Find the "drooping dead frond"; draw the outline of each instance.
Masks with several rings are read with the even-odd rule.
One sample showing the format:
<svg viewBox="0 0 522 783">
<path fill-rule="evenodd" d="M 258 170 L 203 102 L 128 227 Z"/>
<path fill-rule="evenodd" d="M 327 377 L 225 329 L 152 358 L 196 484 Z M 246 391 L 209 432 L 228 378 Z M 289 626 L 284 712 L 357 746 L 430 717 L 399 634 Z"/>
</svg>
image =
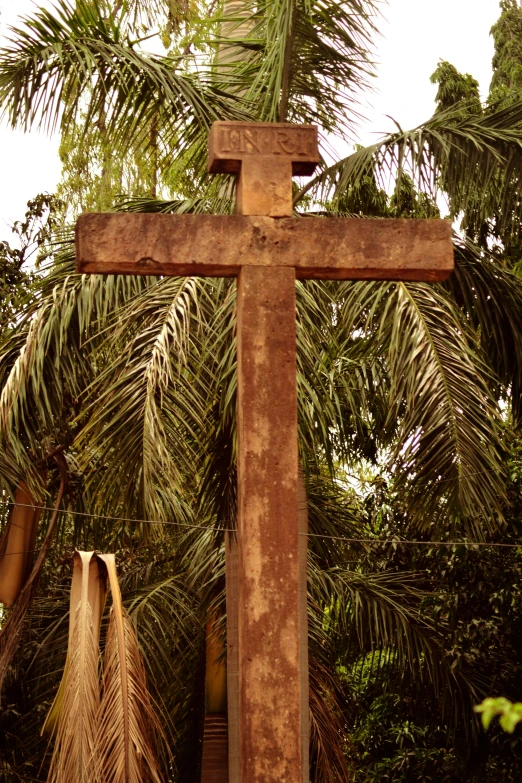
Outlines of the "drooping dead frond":
<svg viewBox="0 0 522 783">
<path fill-rule="evenodd" d="M 105 598 L 106 573 L 103 565 L 92 552 L 76 552 L 74 556 L 74 567 L 71 591 L 69 642 L 65 671 L 59 691 L 45 725 L 43 729 L 56 732 L 56 739 L 48 779 L 48 783 L 93 783 L 101 779 L 96 758 L 98 718 L 100 699 L 100 690 L 98 665 L 99 657 L 99 629 Z"/>
<path fill-rule="evenodd" d="M 32 496 L 25 482 L 21 482 L 16 492 L 15 503 L 10 510 L 9 518 L 0 543 L 0 601 L 7 606 L 12 606 L 20 593 L 31 571 L 31 566 L 35 547 L 38 524 L 41 513 L 41 506 L 36 505 Z"/>
<path fill-rule="evenodd" d="M 99 641 L 101 622 L 107 594 L 107 575 L 105 566 L 94 553 L 76 552 L 73 558 L 73 572 L 70 597 L 68 648 L 65 667 L 60 686 L 41 732 L 52 734 L 56 731 L 62 708 L 70 666 L 70 659 L 75 650 L 76 636 L 76 628 L 78 621 L 78 608 L 82 598 L 82 590 L 87 589 L 87 601 L 89 605 L 92 618 L 93 631 L 97 646 Z M 84 580 L 88 580 L 85 588 Z"/>
<path fill-rule="evenodd" d="M 160 734 L 161 729 L 153 711 L 147 687 L 145 670 L 133 625 L 122 603 L 114 555 L 99 555 L 106 565 L 113 599 L 106 643 L 103 680 L 103 693 L 99 712 L 96 756 L 105 783 L 161 783 L 162 779 L 154 748 L 155 735 Z"/>
<path fill-rule="evenodd" d="M 51 545 L 54 530 L 65 488 L 67 478 L 65 460 L 57 455 L 56 460 L 61 472 L 61 481 L 56 502 L 45 537 L 43 541 L 37 558 L 30 574 L 17 598 L 9 617 L 0 632 L 0 692 L 17 647 L 26 613 L 38 584 L 40 574 L 48 551 Z"/>
</svg>

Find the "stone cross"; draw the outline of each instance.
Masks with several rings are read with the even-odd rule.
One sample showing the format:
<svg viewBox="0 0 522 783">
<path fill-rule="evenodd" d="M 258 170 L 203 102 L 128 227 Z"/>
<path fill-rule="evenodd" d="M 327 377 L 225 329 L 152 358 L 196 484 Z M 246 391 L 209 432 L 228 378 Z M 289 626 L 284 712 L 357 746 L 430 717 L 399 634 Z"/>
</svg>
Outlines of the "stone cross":
<svg viewBox="0 0 522 783">
<path fill-rule="evenodd" d="M 77 270 L 82 273 L 237 277 L 238 447 L 238 516 L 239 776 L 241 783 L 301 783 L 308 780 L 307 761 L 307 706 L 302 696 L 306 674 L 300 649 L 303 621 L 299 598 L 298 465 L 295 293 L 295 279 L 368 279 L 421 281 L 442 281 L 454 267 L 450 221 L 436 220 L 305 218 L 292 216 L 292 175 L 310 175 L 319 161 L 317 127 L 304 125 L 221 122 L 213 124 L 209 137 L 209 171 L 238 174 L 236 215 L 82 214 L 77 223 Z"/>
</svg>

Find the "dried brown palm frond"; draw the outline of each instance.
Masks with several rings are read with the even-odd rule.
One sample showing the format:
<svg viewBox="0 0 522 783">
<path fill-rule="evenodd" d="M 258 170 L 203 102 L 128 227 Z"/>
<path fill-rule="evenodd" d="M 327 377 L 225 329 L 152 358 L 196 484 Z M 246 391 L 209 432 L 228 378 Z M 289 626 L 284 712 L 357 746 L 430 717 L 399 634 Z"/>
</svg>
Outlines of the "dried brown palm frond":
<svg viewBox="0 0 522 783">
<path fill-rule="evenodd" d="M 102 616 L 107 596 L 107 574 L 105 565 L 91 552 L 75 552 L 73 559 L 73 570 L 70 597 L 68 647 L 66 662 L 60 686 L 47 717 L 41 733 L 54 734 L 58 725 L 62 708 L 70 667 L 70 659 L 75 653 L 75 644 L 77 644 L 77 628 L 78 620 L 83 621 L 83 616 L 78 614 L 79 605 L 82 600 L 85 609 L 86 603 L 82 593 L 85 588 L 92 620 L 93 633 L 98 648 Z"/>
<path fill-rule="evenodd" d="M 155 751 L 156 737 L 163 733 L 153 710 L 147 687 L 145 670 L 134 627 L 123 605 L 117 575 L 114 554 L 99 555 L 107 567 L 113 602 L 106 642 L 103 679 L 103 692 L 98 717 L 98 736 L 96 754 L 101 779 L 106 783 L 161 783 L 162 777 Z"/>
<path fill-rule="evenodd" d="M 60 688 L 44 728 L 55 732 L 56 738 L 48 778 L 49 783 L 94 783 L 100 779 L 95 756 L 97 745 L 98 718 L 100 699 L 99 662 L 99 630 L 105 599 L 106 569 L 93 552 L 75 552 L 71 593 L 69 645 L 65 670 Z"/>
<path fill-rule="evenodd" d="M 21 482 L 17 489 L 14 505 L 10 509 L 8 521 L 0 541 L 0 602 L 7 606 L 12 606 L 20 593 L 30 573 L 36 541 L 38 525 L 41 514 L 41 506 L 36 505 L 28 487 L 25 482 Z"/>
<path fill-rule="evenodd" d="M 66 486 L 67 476 L 65 459 L 60 455 L 55 456 L 61 475 L 61 481 L 55 506 L 43 541 L 37 558 L 31 572 L 18 596 L 10 614 L 0 633 L 0 691 L 1 693 L 4 681 L 17 648 L 26 613 L 38 584 L 41 571 L 48 551 L 52 543 L 53 535 L 58 513 Z"/>
</svg>

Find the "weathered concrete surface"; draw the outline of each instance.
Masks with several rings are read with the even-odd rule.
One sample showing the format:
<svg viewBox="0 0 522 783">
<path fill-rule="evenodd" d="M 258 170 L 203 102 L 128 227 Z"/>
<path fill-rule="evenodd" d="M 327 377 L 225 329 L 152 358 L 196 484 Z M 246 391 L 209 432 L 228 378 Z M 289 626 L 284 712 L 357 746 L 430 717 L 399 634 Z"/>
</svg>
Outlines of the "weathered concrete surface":
<svg viewBox="0 0 522 783">
<path fill-rule="evenodd" d="M 297 278 L 414 280 L 443 281 L 453 269 L 453 251 L 450 222 L 441 220 L 315 218 L 280 218 L 240 216 L 128 214 L 106 214 L 88 213 L 79 217 L 76 227 L 78 271 L 86 273 L 161 275 L 237 276 L 242 266 L 273 267 L 294 267 Z"/>
<path fill-rule="evenodd" d="M 309 176 L 313 173 L 320 158 L 318 146 L 318 128 L 314 125 L 298 125 L 286 123 L 251 123 L 219 121 L 212 124 L 208 140 L 208 165 L 210 173 L 240 173 L 243 163 L 258 157 L 271 157 L 282 162 L 286 159 L 291 162 L 293 175 Z"/>
<path fill-rule="evenodd" d="M 308 642 L 308 594 L 307 590 L 308 582 L 307 578 L 308 570 L 308 503 L 303 472 L 298 463 L 298 511 L 299 547 L 298 559 L 299 571 L 299 605 L 300 627 L 300 670 L 301 684 L 300 688 L 301 710 L 301 739 L 302 761 L 302 775 L 303 783 L 309 783 L 310 779 L 309 748 L 310 728 L 309 711 L 309 665 Z"/>
<path fill-rule="evenodd" d="M 310 125 L 294 125 L 286 123 L 262 123 L 216 122 L 212 126 L 209 136 L 209 149 L 208 164 L 210 173 L 237 173 L 236 214 L 241 215 L 280 217 L 291 216 L 293 211 L 292 198 L 292 175 L 311 175 L 320 159 L 318 147 L 318 127 Z"/>
<path fill-rule="evenodd" d="M 240 711 L 239 704 L 239 656 L 238 611 L 239 590 L 238 573 L 238 550 L 237 533 L 225 533 L 226 579 L 227 644 L 226 658 L 227 674 L 227 702 L 228 724 L 228 783 L 240 783 L 239 736 Z"/>
<path fill-rule="evenodd" d="M 298 483 L 295 299 L 295 274 L 292 268 L 274 268 L 268 275 L 263 267 L 244 267 L 239 275 L 238 294 L 238 530 L 239 552 L 239 639 L 240 743 L 241 783 L 302 783 L 300 618 L 299 607 Z"/>
<path fill-rule="evenodd" d="M 267 156 L 254 158 L 243 162 L 238 179 L 236 201 L 236 211 L 238 215 L 255 216 L 268 216 L 274 218 L 291 217 L 293 209 L 292 202 L 292 165 L 289 159 L 280 160 L 274 157 Z"/>
</svg>

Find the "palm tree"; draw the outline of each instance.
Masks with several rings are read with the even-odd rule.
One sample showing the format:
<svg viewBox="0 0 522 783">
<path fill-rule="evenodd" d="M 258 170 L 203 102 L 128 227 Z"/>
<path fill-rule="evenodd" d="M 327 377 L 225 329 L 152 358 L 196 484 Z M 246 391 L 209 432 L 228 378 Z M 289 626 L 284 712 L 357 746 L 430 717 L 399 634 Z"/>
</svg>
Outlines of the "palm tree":
<svg viewBox="0 0 522 783">
<path fill-rule="evenodd" d="M 81 543 L 84 548 L 118 547 L 126 559 L 121 591 L 146 655 L 149 677 L 171 738 L 164 772 L 172 779 L 198 779 L 192 756 L 201 734 L 205 700 L 205 627 L 224 637 L 226 532 L 235 527 L 235 289 L 232 281 L 165 278 L 83 278 L 75 274 L 72 238 L 65 226 L 47 247 L 47 263 L 0 356 L 1 482 L 12 498 L 22 482 L 46 508 L 59 480 L 52 459 L 66 456 L 70 490 L 27 623 L 18 625 L 20 666 L 33 668 L 32 704 L 19 724 L 26 760 L 44 752 L 36 737 L 37 705 L 50 698 L 66 636 L 62 553 Z M 464 667 L 452 670 L 442 659 L 441 630 L 422 615 L 421 606 L 432 587 L 423 575 L 375 570 L 364 539 L 379 537 L 379 531 L 366 527 L 364 507 L 347 478 L 365 459 L 379 467 L 409 526 L 427 540 L 443 535 L 487 539 L 499 533 L 506 504 L 504 456 L 509 427 L 501 406 L 511 399 L 514 424 L 518 419 L 522 340 L 522 287 L 517 277 L 497 263 L 486 246 L 455 237 L 456 273 L 447 285 L 302 281 L 297 284 L 299 442 L 307 489 L 310 532 L 308 590 L 312 775 L 315 781 L 349 780 L 345 746 L 350 687 L 341 675 L 341 662 L 357 665 L 372 651 L 372 668 L 383 681 L 399 672 L 412 687 L 440 694 L 449 721 L 454 704 L 467 711 L 484 686 Z M 522 102 L 476 114 L 449 107 L 412 132 L 398 132 L 331 164 L 333 139 L 351 136 L 357 116 L 357 93 L 371 76 L 370 49 L 377 17 L 367 0 L 305 2 L 274 0 L 238 7 L 204 6 L 200 17 L 190 19 L 176 7 L 179 48 L 167 57 L 145 55 L 137 38 L 146 37 L 163 4 L 59 0 L 54 12 L 39 10 L 0 54 L 0 102 L 13 125 L 59 127 L 65 135 L 100 127 L 105 151 L 154 161 L 158 182 L 170 187 L 169 201 L 150 195 L 123 199 L 117 208 L 138 211 L 232 211 L 234 183 L 224 176 L 211 180 L 205 172 L 205 136 L 214 118 L 319 123 L 324 157 L 319 174 L 295 193 L 296 214 L 319 220 L 335 214 L 424 216 L 433 213 L 439 188 L 446 194 L 454 214 L 471 212 L 482 221 L 511 209 L 522 166 Z M 221 23 L 239 55 L 215 60 Z M 39 641 L 37 655 L 28 662 L 30 635 Z M 16 693 L 16 677 L 6 686 Z"/>
</svg>

